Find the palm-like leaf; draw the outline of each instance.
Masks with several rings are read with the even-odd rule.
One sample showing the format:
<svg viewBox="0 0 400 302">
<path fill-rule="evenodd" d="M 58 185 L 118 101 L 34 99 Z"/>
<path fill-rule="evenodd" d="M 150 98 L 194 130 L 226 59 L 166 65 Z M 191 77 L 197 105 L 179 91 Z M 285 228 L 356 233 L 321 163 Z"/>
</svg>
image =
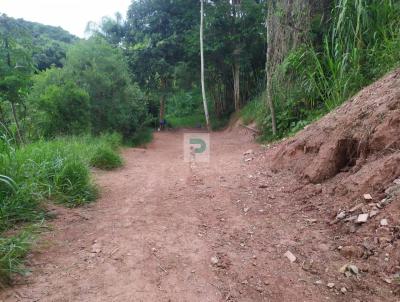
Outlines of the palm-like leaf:
<svg viewBox="0 0 400 302">
<path fill-rule="evenodd" d="M 8 187 L 15 193 L 17 190 L 17 185 L 13 179 L 9 177 L 4 175 L 0 175 L 0 183 L 3 183 Z"/>
</svg>

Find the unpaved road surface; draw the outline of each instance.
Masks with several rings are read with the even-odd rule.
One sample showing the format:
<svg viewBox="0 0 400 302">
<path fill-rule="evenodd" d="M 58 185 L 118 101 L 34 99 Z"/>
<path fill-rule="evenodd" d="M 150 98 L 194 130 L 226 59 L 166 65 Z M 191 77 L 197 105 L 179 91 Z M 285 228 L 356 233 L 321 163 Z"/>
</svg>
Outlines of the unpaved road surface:
<svg viewBox="0 0 400 302">
<path fill-rule="evenodd" d="M 338 253 L 327 224 L 319 215 L 318 206 L 307 206 L 304 201 L 320 193 L 320 188 L 303 188 L 291 174 L 273 173 L 263 165 L 269 158 L 263 158 L 261 147 L 253 143 L 248 136 L 232 132 L 212 133 L 211 138 L 211 163 L 186 164 L 183 159 L 183 132 L 156 133 L 154 141 L 145 149 L 127 149 L 123 151 L 126 166 L 113 172 L 96 172 L 96 178 L 102 193 L 100 199 L 90 206 L 73 210 L 57 208 L 58 217 L 49 223 L 53 227 L 41 236 L 40 242 L 28 259 L 31 275 L 17 279 L 15 286 L 0 293 L 0 301 L 211 301 L 380 301 L 379 295 L 375 300 L 356 280 L 338 277 L 337 269 L 342 259 Z M 298 258 L 293 264 L 283 255 L 289 250 Z M 252 149 L 255 154 L 243 155 L 247 149 Z M 326 286 L 330 282 L 335 283 L 333 289 Z M 346 286 L 346 294 L 340 291 Z"/>
</svg>

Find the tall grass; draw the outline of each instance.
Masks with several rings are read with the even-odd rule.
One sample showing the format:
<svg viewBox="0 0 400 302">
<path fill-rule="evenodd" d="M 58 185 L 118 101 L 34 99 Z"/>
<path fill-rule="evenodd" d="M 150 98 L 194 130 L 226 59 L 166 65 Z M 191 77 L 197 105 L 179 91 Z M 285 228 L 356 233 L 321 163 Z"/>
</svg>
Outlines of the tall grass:
<svg viewBox="0 0 400 302">
<path fill-rule="evenodd" d="M 23 267 L 23 259 L 27 254 L 35 239 L 35 235 L 31 228 L 29 228 L 24 230 L 18 234 L 14 236 L 4 237 L 0 237 L 0 289 L 2 284 L 8 284 L 11 280 L 12 276 L 17 273 L 21 274 L 25 273 L 25 269 Z"/>
<path fill-rule="evenodd" d="M 4 135 L 0 137 L 0 280 L 9 280 L 9 275 L 19 270 L 19 259 L 24 255 L 23 251 L 27 249 L 30 240 L 27 231 L 18 234 L 19 224 L 24 223 L 33 223 L 44 219 L 46 214 L 42 203 L 46 200 L 64 204 L 69 207 L 75 207 L 93 201 L 97 195 L 97 191 L 90 174 L 90 164 L 96 165 L 99 160 L 107 168 L 114 168 L 116 160 L 120 166 L 123 163 L 116 150 L 121 143 L 121 136 L 114 134 L 110 134 L 95 138 L 90 136 L 61 138 L 50 141 L 39 141 L 20 148 L 15 148 L 12 142 Z M 16 228 L 17 235 L 10 237 L 4 235 L 5 231 Z M 107 156 L 104 158 L 104 150 L 107 150 Z M 114 162 L 109 164 L 110 156 Z"/>
<path fill-rule="evenodd" d="M 400 64 L 400 2 L 391 0 L 336 0 L 331 16 L 330 29 L 319 45 L 310 40 L 308 44 L 293 50 L 279 67 L 273 78 L 273 93 L 277 109 L 278 128 L 281 136 L 300 128 L 316 118 L 340 105 L 348 98 L 362 88 Z"/>
</svg>

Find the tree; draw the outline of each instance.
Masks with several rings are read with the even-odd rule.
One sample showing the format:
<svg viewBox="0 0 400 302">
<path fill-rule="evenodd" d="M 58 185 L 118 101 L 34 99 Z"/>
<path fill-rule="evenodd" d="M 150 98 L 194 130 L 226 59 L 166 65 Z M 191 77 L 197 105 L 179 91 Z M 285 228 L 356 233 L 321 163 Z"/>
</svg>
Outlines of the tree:
<svg viewBox="0 0 400 302">
<path fill-rule="evenodd" d="M 255 96 L 259 91 L 259 79 L 263 77 L 263 70 L 265 67 L 265 59 L 264 55 L 265 47 L 265 28 L 263 24 L 265 18 L 264 11 L 265 1 L 245 0 L 236 0 L 232 1 L 220 0 L 212 1 L 212 5 L 207 6 L 207 19 L 206 28 L 207 42 L 205 46 L 210 76 L 208 80 L 209 86 L 214 99 L 216 112 L 222 111 L 226 113 L 237 111 L 251 98 Z"/>
<path fill-rule="evenodd" d="M 35 100 L 37 104 L 36 110 L 40 113 L 36 115 L 37 128 L 38 132 L 46 137 L 54 137 L 60 135 L 77 135 L 87 133 L 90 131 L 91 122 L 90 121 L 90 99 L 88 93 L 71 81 L 67 81 L 66 83 L 61 83 L 58 85 L 48 85 L 43 93 L 39 95 L 39 98 Z"/>
<path fill-rule="evenodd" d="M 265 100 L 270 112 L 272 133 L 275 137 L 277 130 L 275 103 L 273 97 L 273 79 L 278 67 L 282 64 L 284 60 L 290 52 L 306 42 L 310 34 L 312 16 L 322 13 L 326 10 L 330 1 L 328 0 L 319 1 L 299 0 L 292 1 L 284 0 L 268 0 L 267 27 L 267 40 L 266 63 L 266 87 Z M 285 87 L 289 87 L 289 83 L 280 82 L 279 85 Z"/>
<path fill-rule="evenodd" d="M 99 35 L 113 45 L 120 45 L 123 41 L 125 34 L 125 30 L 126 28 L 124 19 L 120 13 L 116 13 L 114 18 L 106 16 L 102 18 L 101 22 L 98 24 L 94 22 L 88 22 L 85 32 L 87 35 L 92 36 Z"/>
<path fill-rule="evenodd" d="M 126 137 L 131 135 L 142 126 L 146 119 L 144 98 L 141 91 L 138 86 L 133 83 L 129 75 L 127 63 L 121 49 L 113 47 L 103 39 L 99 37 L 93 37 L 86 41 L 79 42 L 68 50 L 65 68 L 68 77 L 74 81 L 78 86 L 87 91 L 90 97 L 91 117 L 91 124 L 93 132 L 97 134 L 106 131 L 118 131 Z"/>
<path fill-rule="evenodd" d="M 150 1 L 136 1 L 132 3 L 128 11 L 126 23 L 126 34 L 124 38 L 126 53 L 128 57 L 130 68 L 135 80 L 144 88 L 147 93 L 158 96 L 160 101 L 159 104 L 160 121 L 164 120 L 165 106 L 167 95 L 173 88 L 175 69 L 184 59 L 186 54 L 186 34 L 191 32 L 198 23 L 199 4 L 198 0 L 178 0 L 174 1 L 156 0 Z"/>
<path fill-rule="evenodd" d="M 210 126 L 208 108 L 205 89 L 204 70 L 204 56 L 203 35 L 204 15 L 204 0 L 200 0 L 201 2 L 201 9 L 200 13 L 201 15 L 200 36 L 200 42 L 201 62 L 201 83 L 202 91 L 203 103 L 207 129 L 210 130 Z"/>
<path fill-rule="evenodd" d="M 34 77 L 34 85 L 29 97 L 30 106 L 35 112 L 36 120 L 40 121 L 39 128 L 45 128 L 44 135 L 51 136 L 58 134 L 76 134 L 91 130 L 93 134 L 99 134 L 103 132 L 120 132 L 127 140 L 138 131 L 147 120 L 146 106 L 142 92 L 130 79 L 126 61 L 121 49 L 113 47 L 101 37 L 97 36 L 76 44 L 68 51 L 65 65 L 62 69 L 58 68 L 52 68 Z"/>
<path fill-rule="evenodd" d="M 17 42 L 14 37 L 21 33 L 14 30 L 8 19 L 0 19 L 0 100 L 4 100 L 10 102 L 13 119 L 16 127 L 16 131 L 19 143 L 23 143 L 24 141 L 18 116 L 17 105 L 21 105 L 26 94 L 33 68 L 30 54 L 26 51 L 27 47 Z M 21 43 L 29 44 L 27 40 L 21 37 Z"/>
<path fill-rule="evenodd" d="M 49 26 L 33 22 L 26 21 L 22 19 L 14 19 L 4 14 L 0 14 L 0 31 L 7 32 L 12 32 L 12 39 L 18 44 L 25 45 L 28 40 L 31 53 L 31 58 L 35 67 L 41 71 L 51 67 L 53 65 L 62 68 L 68 46 L 78 41 L 79 39 L 66 31 L 58 27 Z"/>
</svg>

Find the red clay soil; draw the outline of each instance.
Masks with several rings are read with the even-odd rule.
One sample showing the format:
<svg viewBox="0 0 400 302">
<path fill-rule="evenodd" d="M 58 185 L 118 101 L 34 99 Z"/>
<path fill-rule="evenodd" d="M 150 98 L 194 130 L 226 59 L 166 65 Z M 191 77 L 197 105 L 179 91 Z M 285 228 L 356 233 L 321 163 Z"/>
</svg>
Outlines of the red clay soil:
<svg viewBox="0 0 400 302">
<path fill-rule="evenodd" d="M 0 301 L 286 301 L 400 301 L 399 291 L 400 253 L 400 212 L 399 185 L 392 182 L 399 176 L 399 166 L 394 164 L 399 156 L 399 75 L 398 71 L 363 91 L 350 102 L 295 137 L 267 149 L 252 142 L 252 136 L 238 129 L 211 134 L 211 163 L 188 164 L 183 161 L 183 131 L 158 133 L 147 149 L 127 149 L 123 151 L 126 166 L 116 171 L 94 173 L 103 195 L 95 204 L 79 209 L 56 208 L 59 217 L 49 223 L 54 227 L 41 236 L 40 243 L 28 257 L 28 266 L 32 275 L 17 278 L 13 287 L 0 292 Z M 366 223 L 356 223 L 353 216 L 372 212 Z M 289 250 L 296 258 L 293 264 L 285 255 Z M 359 129 L 369 129 L 367 143 Z M 371 194 L 371 200 L 362 198 L 365 193 Z"/>
<path fill-rule="evenodd" d="M 286 141 L 280 145 L 273 160 L 274 168 L 289 168 L 314 183 L 319 183 L 341 174 L 342 178 L 337 187 L 340 193 L 354 196 L 366 191 L 372 191 L 382 192 L 400 173 L 400 69 L 399 69 L 363 90 L 338 109 L 332 112 L 300 133 L 295 137 Z"/>
</svg>

